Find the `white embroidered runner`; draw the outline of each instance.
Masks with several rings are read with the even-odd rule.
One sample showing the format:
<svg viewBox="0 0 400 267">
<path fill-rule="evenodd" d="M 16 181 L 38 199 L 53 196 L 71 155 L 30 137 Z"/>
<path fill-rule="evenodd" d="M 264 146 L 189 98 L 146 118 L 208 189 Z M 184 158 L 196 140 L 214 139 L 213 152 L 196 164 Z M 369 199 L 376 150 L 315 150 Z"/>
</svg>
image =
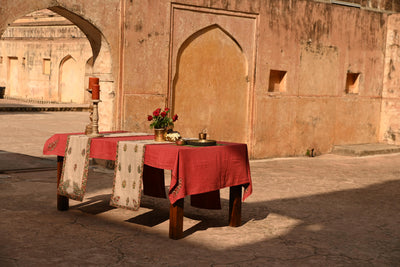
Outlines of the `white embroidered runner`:
<svg viewBox="0 0 400 267">
<path fill-rule="evenodd" d="M 145 145 L 155 143 L 160 144 L 165 142 L 157 142 L 153 140 L 137 140 L 135 141 L 122 141 L 118 142 L 114 178 L 114 182 L 110 204 L 113 206 L 136 210 L 140 207 L 140 201 L 142 190 L 142 183 L 144 159 Z M 58 194 L 68 197 L 72 199 L 82 201 L 86 190 L 88 174 L 91 138 L 85 135 L 69 135 L 67 141 L 64 162 L 58 190 Z M 144 133 L 113 133 L 105 135 L 105 137 L 137 136 L 150 134 Z"/>
<path fill-rule="evenodd" d="M 134 210 L 139 210 L 143 183 L 142 183 L 145 148 L 146 144 L 153 144 L 155 143 L 160 144 L 165 142 L 157 142 L 153 140 L 140 140 L 136 141 L 122 141 L 118 142 L 116 161 L 112 194 L 110 204 L 112 206 Z"/>
<path fill-rule="evenodd" d="M 88 175 L 89 161 L 91 138 L 85 135 L 69 135 L 67 141 L 64 162 L 58 190 L 58 194 L 61 195 L 66 196 L 72 199 L 82 201 L 86 190 L 87 179 Z M 152 134 L 144 133 L 125 132 L 123 133 L 112 133 L 104 134 L 105 137 L 120 137 L 137 136 L 150 135 Z"/>
<path fill-rule="evenodd" d="M 66 196 L 72 199 L 82 201 L 86 190 L 87 178 L 88 170 L 91 139 L 85 135 L 72 135 L 68 137 L 65 154 L 64 162 L 62 172 L 58 189 L 58 194 L 61 195 Z"/>
</svg>

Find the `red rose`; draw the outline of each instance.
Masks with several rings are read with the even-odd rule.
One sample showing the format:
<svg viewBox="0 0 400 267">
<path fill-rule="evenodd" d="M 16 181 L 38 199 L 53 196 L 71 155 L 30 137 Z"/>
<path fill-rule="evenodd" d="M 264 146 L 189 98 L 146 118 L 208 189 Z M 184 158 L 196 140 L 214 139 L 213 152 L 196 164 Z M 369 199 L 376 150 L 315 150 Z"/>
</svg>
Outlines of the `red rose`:
<svg viewBox="0 0 400 267">
<path fill-rule="evenodd" d="M 165 112 L 168 112 L 170 109 L 169 108 L 165 108 Z"/>
<path fill-rule="evenodd" d="M 158 115 L 159 117 L 161 109 L 160 108 L 156 109 L 153 113 L 153 116 L 157 117 Z"/>
<path fill-rule="evenodd" d="M 161 113 L 161 116 L 164 118 L 166 116 L 166 112 L 165 111 Z"/>
<path fill-rule="evenodd" d="M 174 123 L 178 118 L 178 115 L 176 114 L 175 114 L 172 119 Z"/>
<path fill-rule="evenodd" d="M 148 121 L 151 121 L 153 118 L 151 115 L 148 115 Z"/>
</svg>

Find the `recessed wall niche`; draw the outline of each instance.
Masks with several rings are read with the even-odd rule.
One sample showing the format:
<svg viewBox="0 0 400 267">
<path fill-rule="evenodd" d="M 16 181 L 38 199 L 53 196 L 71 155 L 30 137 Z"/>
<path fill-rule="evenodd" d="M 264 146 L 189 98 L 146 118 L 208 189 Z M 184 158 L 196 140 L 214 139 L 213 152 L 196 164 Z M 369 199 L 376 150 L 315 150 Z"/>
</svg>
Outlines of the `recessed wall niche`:
<svg viewBox="0 0 400 267">
<path fill-rule="evenodd" d="M 254 94 L 253 81 L 255 70 L 255 63 L 257 36 L 258 14 L 245 13 L 183 5 L 173 3 L 172 8 L 170 59 L 170 72 L 169 101 L 173 111 L 180 115 L 180 129 L 185 129 L 180 133 L 186 136 L 195 136 L 200 129 L 207 128 L 207 134 L 214 139 L 246 143 L 251 142 L 249 130 L 253 127 L 252 123 Z M 235 114 L 232 115 L 232 105 L 235 105 Z M 233 133 L 229 129 L 239 129 Z M 204 112 L 204 106 L 209 107 Z M 220 116 L 215 116 L 216 111 Z"/>
<path fill-rule="evenodd" d="M 286 90 L 286 79 L 287 73 L 286 71 L 276 70 L 270 70 L 268 92 L 285 92 Z"/>
<path fill-rule="evenodd" d="M 50 59 L 44 58 L 43 61 L 43 74 L 46 75 L 50 75 L 51 63 Z"/>
<path fill-rule="evenodd" d="M 349 72 L 347 73 L 346 82 L 346 86 L 345 90 L 346 94 L 358 94 L 359 92 L 359 85 L 360 73 L 353 73 Z"/>
</svg>

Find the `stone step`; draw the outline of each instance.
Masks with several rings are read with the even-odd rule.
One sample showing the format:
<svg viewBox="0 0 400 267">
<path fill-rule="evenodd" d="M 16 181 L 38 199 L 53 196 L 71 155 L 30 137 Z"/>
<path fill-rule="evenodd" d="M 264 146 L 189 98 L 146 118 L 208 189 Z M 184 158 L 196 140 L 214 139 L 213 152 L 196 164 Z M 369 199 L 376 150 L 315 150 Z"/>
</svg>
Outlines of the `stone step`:
<svg viewBox="0 0 400 267">
<path fill-rule="evenodd" d="M 364 144 L 344 145 L 340 145 L 334 146 L 332 153 L 333 154 L 352 156 L 364 156 L 381 154 L 400 153 L 400 146 L 381 143 L 371 143 L 369 144 Z"/>
<path fill-rule="evenodd" d="M 88 106 L 0 106 L 0 112 L 53 112 L 60 111 L 58 112 L 67 111 L 72 111 L 77 112 L 86 111 L 90 110 Z"/>
<path fill-rule="evenodd" d="M 1 99 L 0 97 L 0 112 L 46 112 L 61 111 L 59 112 L 66 111 L 74 111 L 78 112 L 83 111 L 89 111 L 89 104 L 64 103 L 49 102 L 28 100 L 24 101 L 20 99 L 9 98 Z"/>
</svg>

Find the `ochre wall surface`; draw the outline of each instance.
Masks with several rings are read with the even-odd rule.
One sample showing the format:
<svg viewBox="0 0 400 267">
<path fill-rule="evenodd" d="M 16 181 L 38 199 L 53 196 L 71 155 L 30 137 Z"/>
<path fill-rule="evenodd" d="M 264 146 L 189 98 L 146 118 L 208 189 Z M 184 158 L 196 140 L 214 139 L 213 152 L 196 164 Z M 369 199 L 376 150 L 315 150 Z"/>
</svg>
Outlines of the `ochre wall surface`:
<svg viewBox="0 0 400 267">
<path fill-rule="evenodd" d="M 124 99 L 122 125 L 135 130 L 145 130 L 148 124 L 143 118 L 142 109 L 150 114 L 156 104 L 162 105 L 165 98 L 168 104 L 176 109 L 182 119 L 176 123 L 176 129 L 194 136 L 207 125 L 202 124 L 203 118 L 198 113 L 199 107 L 203 107 L 206 114 L 214 114 L 213 119 L 209 116 L 207 128 L 211 138 L 224 139 L 225 132 L 238 133 L 229 140 L 243 140 L 249 144 L 252 157 L 257 158 L 288 155 L 304 155 L 308 149 L 313 148 L 321 153 L 329 152 L 335 144 L 372 143 L 379 141 L 381 99 L 387 14 L 349 7 L 306 1 L 229 1 L 228 8 L 219 1 L 205 8 L 202 1 L 177 1 L 180 3 L 143 7 L 141 1 L 126 6 L 127 14 L 135 14 L 127 20 L 137 26 L 125 31 L 129 46 L 125 47 L 132 55 L 127 62 L 135 62 L 134 55 L 146 54 L 159 56 L 132 68 L 125 67 L 124 77 L 134 77 L 141 73 L 140 81 L 130 81 L 135 86 L 123 87 L 127 95 Z M 237 106 L 247 118 L 241 122 L 247 126 L 245 131 L 233 123 L 230 130 L 225 126 L 240 116 L 232 112 L 232 118 L 217 117 L 227 110 L 222 99 L 217 105 L 202 95 L 209 90 L 224 92 L 229 88 L 229 83 L 216 85 L 211 76 L 207 85 L 199 68 L 190 66 L 181 71 L 180 61 L 189 59 L 179 54 L 181 48 L 190 50 L 190 36 L 213 25 L 217 25 L 236 41 L 243 51 L 248 66 L 243 76 L 231 70 L 239 80 L 247 80 L 247 86 L 243 86 L 244 95 L 237 93 Z M 229 59 L 225 64 L 208 62 L 207 44 L 200 48 L 190 59 L 206 65 L 208 75 L 219 73 L 229 67 Z M 271 70 L 285 71 L 285 90 L 277 92 L 269 92 L 269 78 Z M 346 93 L 346 73 L 359 73 L 358 93 Z M 164 18 L 162 8 L 171 14 L 169 26 L 159 22 L 160 18 Z M 132 10 L 147 10 L 153 13 L 147 17 L 137 16 Z M 163 25 L 160 31 L 151 30 L 156 24 Z M 163 72 L 151 71 L 163 65 Z M 186 95 L 178 95 L 179 91 L 191 92 Z M 159 50 L 168 44 L 170 49 Z M 242 101 L 247 101 L 246 107 L 241 106 Z M 193 101 L 195 93 L 199 96 Z M 164 80 L 168 74 L 168 83 Z"/>
<path fill-rule="evenodd" d="M 195 136 L 202 131 L 206 131 L 210 137 L 217 136 L 222 140 L 230 140 L 238 142 L 246 142 L 247 116 L 247 100 L 248 96 L 246 79 L 247 73 L 247 63 L 241 50 L 235 42 L 220 29 L 212 27 L 191 41 L 180 54 L 173 87 L 173 113 L 191 115 L 180 117 L 179 124 L 183 136 Z"/>
<path fill-rule="evenodd" d="M 380 139 L 390 144 L 400 145 L 400 66 L 400 15 L 397 14 L 389 16 L 388 25 L 386 47 L 385 61 L 383 82 L 382 103 L 382 109 Z"/>
<path fill-rule="evenodd" d="M 18 17 L 38 9 L 60 6 L 91 24 L 81 24 L 89 37 L 94 53 L 101 55 L 104 42 L 109 46 L 109 61 L 95 60 L 93 72 L 99 74 L 101 82 L 106 83 L 100 117 L 104 128 L 151 132 L 146 117 L 157 107 L 169 106 L 181 116 L 174 127 L 186 137 L 191 137 L 206 127 L 212 139 L 247 142 L 252 158 L 280 156 L 304 155 L 311 147 L 322 153 L 329 152 L 334 144 L 374 143 L 383 140 L 383 128 L 398 127 L 389 117 L 383 125 L 381 112 L 384 72 L 388 69 L 386 37 L 390 12 L 399 12 L 400 6 L 393 1 L 347 1 L 358 5 L 362 8 L 330 4 L 323 1 L 251 0 L 233 1 L 171 0 L 147 1 L 141 0 L 115 1 L 62 1 L 15 0 L 6 2 L 0 11 L 0 32 Z M 396 99 L 385 99 L 393 118 L 399 113 Z M 357 77 L 355 90 L 346 89 L 347 77 Z M 209 119 L 197 115 L 203 108 Z M 81 21 L 75 18 L 75 23 L 79 26 Z M 278 80 L 270 84 L 270 78 Z M 100 42 L 96 31 L 101 33 Z M 228 116 L 230 108 L 233 116 Z"/>
<path fill-rule="evenodd" d="M 260 29 L 255 100 L 256 106 L 253 156 L 257 157 L 282 155 L 282 150 L 287 155 L 304 155 L 308 149 L 314 149 L 322 153 L 329 152 L 333 145 L 378 142 L 380 112 L 380 95 L 382 86 L 383 54 L 382 48 L 385 43 L 385 15 L 358 9 L 303 1 L 297 1 L 291 4 L 285 1 L 271 1 L 271 5 L 262 7 L 260 18 L 265 13 L 266 22 L 260 22 Z M 271 69 L 287 71 L 286 92 L 268 92 L 268 75 Z M 347 72 L 360 73 L 359 94 L 346 94 L 345 89 Z"/>
</svg>

